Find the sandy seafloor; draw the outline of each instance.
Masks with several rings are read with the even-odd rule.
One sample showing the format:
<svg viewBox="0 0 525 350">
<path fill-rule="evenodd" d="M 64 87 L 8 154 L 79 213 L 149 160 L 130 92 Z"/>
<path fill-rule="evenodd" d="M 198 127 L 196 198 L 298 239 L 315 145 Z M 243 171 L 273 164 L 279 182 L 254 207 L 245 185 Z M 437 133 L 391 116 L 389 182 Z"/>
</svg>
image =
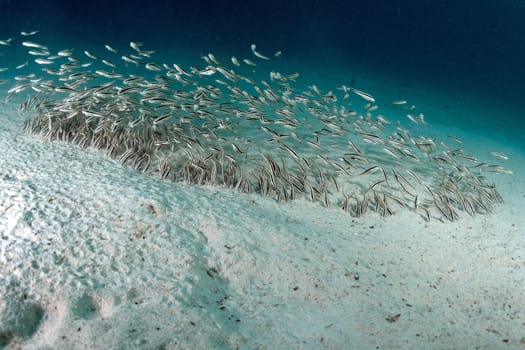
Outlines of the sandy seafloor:
<svg viewBox="0 0 525 350">
<path fill-rule="evenodd" d="M 465 150 L 486 160 L 490 151 L 505 152 L 511 158 L 502 164 L 514 171 L 513 175 L 499 174 L 493 178 L 505 201 L 492 215 L 471 217 L 464 214 L 458 222 L 425 221 L 414 213 L 398 210 L 395 216 L 384 218 L 372 213 L 356 219 L 336 208 L 329 209 L 301 200 L 283 204 L 257 195 L 244 195 L 229 189 L 191 186 L 142 175 L 107 158 L 103 153 L 21 134 L 22 117 L 17 115 L 14 104 L 2 105 L 0 137 L 0 343 L 8 349 L 420 349 L 525 349 L 525 231 L 524 186 L 525 160 L 521 129 L 495 127 L 501 108 L 488 100 L 459 100 L 454 93 L 427 89 L 389 92 L 421 103 L 435 134 L 442 139 L 451 134 L 463 138 Z M 379 100 L 385 91 L 370 89 Z M 388 87 L 376 79 L 369 86 Z M 451 112 L 457 116 L 457 126 L 449 117 Z"/>
</svg>

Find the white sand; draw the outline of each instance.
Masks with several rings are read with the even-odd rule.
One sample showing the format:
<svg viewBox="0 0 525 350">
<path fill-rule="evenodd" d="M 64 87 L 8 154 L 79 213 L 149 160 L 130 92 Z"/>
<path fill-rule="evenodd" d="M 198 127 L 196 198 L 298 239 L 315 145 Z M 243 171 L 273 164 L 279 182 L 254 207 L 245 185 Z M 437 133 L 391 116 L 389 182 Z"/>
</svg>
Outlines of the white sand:
<svg viewBox="0 0 525 350">
<path fill-rule="evenodd" d="M 432 128 L 437 135 L 453 134 L 464 139 L 466 149 L 483 158 L 490 151 L 505 151 L 512 158 L 504 164 L 513 170 L 515 175 L 498 175 L 493 178 L 506 202 L 490 215 L 471 218 L 464 214 L 458 223 L 425 222 L 411 212 L 398 212 L 394 217 L 382 218 L 372 213 L 356 220 L 338 209 L 328 209 L 303 201 L 284 204 L 255 195 L 243 195 L 231 190 L 173 183 L 141 175 L 106 158 L 102 153 L 58 143 L 48 143 L 20 133 L 21 120 L 9 105 L 1 114 L 0 137 L 0 341 L 9 349 L 131 349 L 235 349 L 524 349 L 525 343 L 525 211 L 523 207 L 525 157 L 504 140 L 491 140 L 482 133 L 468 134 L 460 130 Z M 453 106 L 458 114 L 472 113 L 473 106 Z M 443 111 L 437 108 L 426 113 L 437 117 Z"/>
</svg>

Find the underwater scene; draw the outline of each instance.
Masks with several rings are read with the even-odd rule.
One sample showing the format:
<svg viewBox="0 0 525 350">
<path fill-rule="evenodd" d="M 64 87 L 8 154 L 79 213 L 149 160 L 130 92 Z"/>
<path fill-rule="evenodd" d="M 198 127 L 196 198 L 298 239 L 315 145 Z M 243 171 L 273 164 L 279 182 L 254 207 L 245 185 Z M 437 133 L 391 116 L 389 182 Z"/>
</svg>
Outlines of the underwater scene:
<svg viewBox="0 0 525 350">
<path fill-rule="evenodd" d="M 0 349 L 520 349 L 525 347 L 525 220 L 523 178 L 525 167 L 525 88 L 525 4 L 519 1 L 492 2 L 338 1 L 95 1 L 38 0 L 21 2 L 0 0 L 0 116 Z"/>
</svg>

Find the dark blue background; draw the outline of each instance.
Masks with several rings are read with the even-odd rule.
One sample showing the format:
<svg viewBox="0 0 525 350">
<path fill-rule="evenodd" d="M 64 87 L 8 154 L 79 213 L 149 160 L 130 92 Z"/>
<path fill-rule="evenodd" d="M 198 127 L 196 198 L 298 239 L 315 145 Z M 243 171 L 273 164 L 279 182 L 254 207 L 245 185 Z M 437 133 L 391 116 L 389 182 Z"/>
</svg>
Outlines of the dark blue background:
<svg viewBox="0 0 525 350">
<path fill-rule="evenodd" d="M 249 1 L 231 0 L 209 1 L 94 1 L 37 0 L 31 1 L 0 0 L 0 14 L 2 38 L 24 30 L 38 29 L 43 36 L 61 40 L 67 45 L 136 40 L 143 41 L 155 49 L 173 47 L 201 52 L 208 50 L 235 53 L 241 48 L 245 50 L 252 42 L 256 42 L 263 52 L 284 51 L 289 59 L 329 65 L 333 62 L 344 65 L 358 63 L 389 74 L 425 76 L 430 83 L 461 88 L 471 93 L 488 94 L 499 97 L 502 102 L 520 104 L 524 95 L 525 61 L 525 2 L 504 0 L 458 1 L 364 1 Z"/>
</svg>

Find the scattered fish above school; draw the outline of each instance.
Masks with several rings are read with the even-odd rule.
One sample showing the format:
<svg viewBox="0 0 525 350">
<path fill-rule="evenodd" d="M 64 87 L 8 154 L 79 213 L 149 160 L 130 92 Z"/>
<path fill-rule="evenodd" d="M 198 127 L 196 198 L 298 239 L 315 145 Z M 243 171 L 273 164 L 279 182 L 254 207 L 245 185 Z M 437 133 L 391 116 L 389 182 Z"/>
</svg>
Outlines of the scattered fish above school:
<svg viewBox="0 0 525 350">
<path fill-rule="evenodd" d="M 277 58 L 281 59 L 281 51 L 266 56 L 252 43 L 245 57 L 205 55 L 191 68 L 178 63 L 156 61 L 154 51 L 146 51 L 143 43 L 133 41 L 125 46 L 102 44 L 101 49 L 63 48 L 56 50 L 39 42 L 24 40 L 28 36 L 38 38 L 37 32 L 22 32 L 23 37 L 4 39 L 0 44 L 11 49 L 17 42 L 28 51 L 29 59 L 14 68 L 25 73 L 16 76 L 14 85 L 8 89 L 8 99 L 23 96 L 18 109 L 29 116 L 24 125 L 24 132 L 40 135 L 50 141 L 61 141 L 104 150 L 108 156 L 145 174 L 158 174 L 161 178 L 194 184 L 229 187 L 247 193 L 257 193 L 284 201 L 301 198 L 330 207 L 338 207 L 356 217 L 372 211 L 386 217 L 400 210 L 411 210 L 426 220 L 433 218 L 446 221 L 456 221 L 462 212 L 471 215 L 488 213 L 503 200 L 493 184 L 486 181 L 486 173 L 512 173 L 501 165 L 484 163 L 465 151 L 459 138 L 451 136 L 445 141 L 421 134 L 428 122 L 423 114 L 412 111 L 415 107 L 403 99 L 394 100 L 381 107 L 370 92 L 344 85 L 326 91 L 314 84 L 305 89 L 297 89 L 298 72 L 285 73 L 276 71 Z M 406 117 L 391 119 L 387 115 L 401 108 Z M 499 160 L 508 159 L 505 154 L 493 151 L 490 155 Z M 258 70 L 270 70 L 264 76 Z"/>
</svg>

